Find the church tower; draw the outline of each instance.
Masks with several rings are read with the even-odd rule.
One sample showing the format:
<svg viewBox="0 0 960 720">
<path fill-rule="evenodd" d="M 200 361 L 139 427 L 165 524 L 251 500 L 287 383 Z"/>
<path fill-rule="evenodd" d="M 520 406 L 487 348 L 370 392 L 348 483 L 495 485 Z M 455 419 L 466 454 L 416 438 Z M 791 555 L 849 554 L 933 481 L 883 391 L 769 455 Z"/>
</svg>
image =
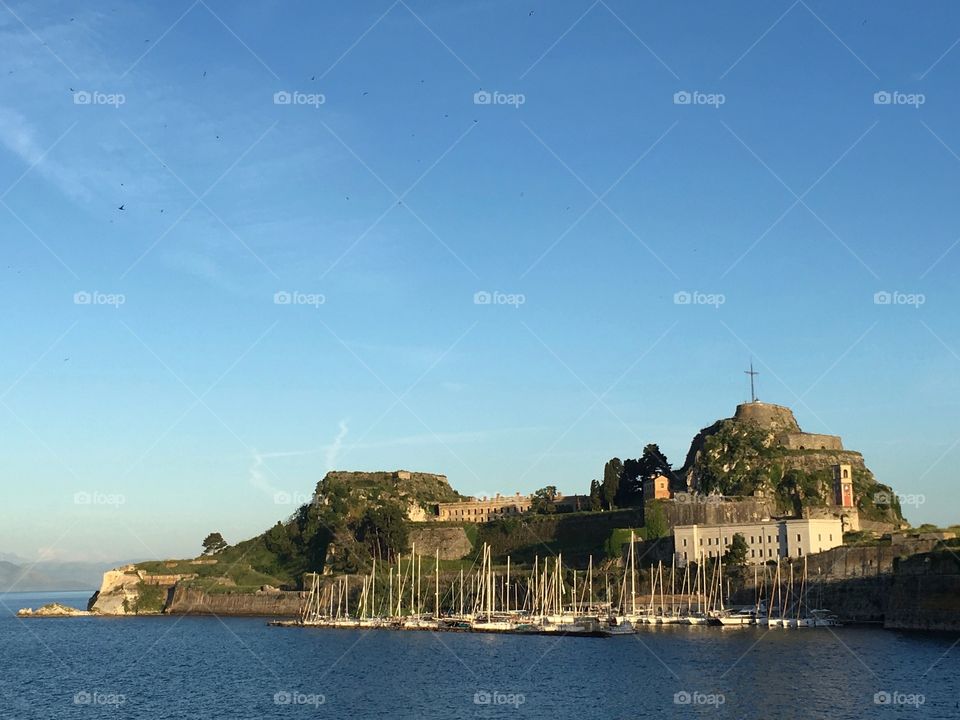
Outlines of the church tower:
<svg viewBox="0 0 960 720">
<path fill-rule="evenodd" d="M 834 478 L 834 504 L 846 508 L 854 508 L 854 502 L 852 472 L 852 466 L 846 463 L 842 463 L 833 466 Z"/>
</svg>

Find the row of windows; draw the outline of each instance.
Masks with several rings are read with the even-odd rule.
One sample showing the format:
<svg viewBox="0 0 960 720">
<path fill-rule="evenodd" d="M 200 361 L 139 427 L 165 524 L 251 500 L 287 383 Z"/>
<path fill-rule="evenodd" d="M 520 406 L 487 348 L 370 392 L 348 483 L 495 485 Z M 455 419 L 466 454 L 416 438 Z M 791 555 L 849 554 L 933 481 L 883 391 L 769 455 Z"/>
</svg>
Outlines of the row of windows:
<svg viewBox="0 0 960 720">
<path fill-rule="evenodd" d="M 749 543 L 754 544 L 757 542 L 763 542 L 763 535 L 755 536 L 751 535 L 749 538 Z M 707 537 L 707 546 L 715 545 L 719 546 L 721 540 Z M 773 544 L 774 540 L 772 535 L 767 535 L 767 544 Z M 730 539 L 728 536 L 723 539 L 723 545 L 730 545 Z M 801 544 L 802 540 L 801 534 L 797 532 L 797 542 Z M 704 538 L 699 538 L 699 545 L 704 546 Z M 683 538 L 683 546 L 687 547 L 687 538 Z M 831 532 L 828 536 L 831 543 L 833 540 L 833 535 Z M 822 534 L 818 534 L 818 542 L 822 542 Z M 779 545 L 779 538 L 777 538 L 777 545 Z"/>
<path fill-rule="evenodd" d="M 481 516 L 491 514 L 501 514 L 508 513 L 513 514 L 524 511 L 521 507 L 519 510 L 516 506 L 508 506 L 497 508 L 473 508 L 450 510 L 447 511 L 448 515 L 460 517 L 467 516 Z"/>
</svg>

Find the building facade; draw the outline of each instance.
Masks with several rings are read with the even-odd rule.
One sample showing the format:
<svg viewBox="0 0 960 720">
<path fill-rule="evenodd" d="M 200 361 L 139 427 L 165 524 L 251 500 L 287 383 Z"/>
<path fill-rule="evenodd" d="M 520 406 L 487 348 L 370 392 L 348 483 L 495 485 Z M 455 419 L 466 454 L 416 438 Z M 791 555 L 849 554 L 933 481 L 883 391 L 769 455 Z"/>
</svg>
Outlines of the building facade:
<svg viewBox="0 0 960 720">
<path fill-rule="evenodd" d="M 747 543 L 746 561 L 750 564 L 760 564 L 785 558 L 801 558 L 806 555 L 822 552 L 842 545 L 843 531 L 841 519 L 832 517 L 776 520 L 767 520 L 755 523 L 715 525 L 679 525 L 674 527 L 674 544 L 678 559 L 685 561 L 696 561 L 699 557 L 710 558 L 720 557 L 726 552 L 736 534 L 742 535 Z"/>
<path fill-rule="evenodd" d="M 501 517 L 518 515 L 529 511 L 531 500 L 529 496 L 522 495 L 518 492 L 511 496 L 503 496 L 499 494 L 493 497 L 471 498 L 463 501 L 437 504 L 436 509 L 436 521 L 470 522 L 481 523 Z"/>
<path fill-rule="evenodd" d="M 673 496 L 670 490 L 670 479 L 663 475 L 658 475 L 656 477 L 643 481 L 643 497 L 645 501 L 650 500 L 669 499 Z"/>
<path fill-rule="evenodd" d="M 493 497 L 470 498 L 462 501 L 447 503 L 438 503 L 435 507 L 435 514 L 432 519 L 436 521 L 465 522 L 483 523 L 503 517 L 517 516 L 530 511 L 532 502 L 531 496 L 522 495 L 518 492 L 511 496 L 503 496 L 498 493 Z M 590 496 L 573 494 L 571 495 L 559 495 L 554 499 L 553 504 L 557 512 L 576 512 L 590 509 Z"/>
</svg>

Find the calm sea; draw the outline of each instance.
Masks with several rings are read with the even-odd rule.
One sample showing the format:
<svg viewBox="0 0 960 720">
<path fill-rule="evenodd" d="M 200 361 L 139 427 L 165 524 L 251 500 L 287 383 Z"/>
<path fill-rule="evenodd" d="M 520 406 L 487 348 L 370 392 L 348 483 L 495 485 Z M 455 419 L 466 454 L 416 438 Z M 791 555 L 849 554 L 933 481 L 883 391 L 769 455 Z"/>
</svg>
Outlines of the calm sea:
<svg viewBox="0 0 960 720">
<path fill-rule="evenodd" d="M 635 636 L 604 639 L 290 629 L 267 627 L 263 619 L 199 617 L 16 619 L 15 609 L 57 601 L 83 608 L 87 594 L 0 594 L 0 718 L 17 718 L 320 718 L 599 718 L 960 718 L 960 650 L 954 637 L 905 634 L 875 629 L 849 628 L 791 631 L 678 627 L 647 630 Z"/>
</svg>

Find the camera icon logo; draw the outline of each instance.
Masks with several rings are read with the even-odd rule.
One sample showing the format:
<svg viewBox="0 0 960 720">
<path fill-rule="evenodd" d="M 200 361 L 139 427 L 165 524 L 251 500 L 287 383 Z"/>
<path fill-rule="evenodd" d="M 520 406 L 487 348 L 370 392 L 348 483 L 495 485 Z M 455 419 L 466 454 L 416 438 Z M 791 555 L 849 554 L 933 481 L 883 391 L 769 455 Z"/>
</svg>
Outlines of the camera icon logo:
<svg viewBox="0 0 960 720">
<path fill-rule="evenodd" d="M 73 302 L 77 305 L 87 305 L 91 304 L 92 298 L 91 294 L 86 291 L 80 291 L 73 294 Z"/>
<path fill-rule="evenodd" d="M 874 93 L 873 98 L 874 104 L 879 105 L 889 105 L 892 103 L 893 97 L 891 93 L 887 91 L 879 91 Z"/>
<path fill-rule="evenodd" d="M 291 304 L 292 300 L 292 296 L 290 292 L 284 291 L 279 291 L 274 294 L 273 299 L 274 304 L 279 305 L 287 305 Z"/>
<path fill-rule="evenodd" d="M 474 704 L 481 705 L 487 705 L 491 704 L 492 700 L 492 696 L 490 692 L 482 690 L 475 693 L 474 698 Z"/>
<path fill-rule="evenodd" d="M 874 294 L 874 304 L 879 305 L 887 305 L 891 304 L 892 300 L 892 294 L 887 291 L 879 291 Z"/>
<path fill-rule="evenodd" d="M 287 91 L 281 90 L 273 94 L 273 103 L 277 105 L 289 105 L 292 101 L 292 97 L 291 93 Z"/>
<path fill-rule="evenodd" d="M 474 104 L 479 105 L 488 105 L 492 104 L 493 96 L 491 92 L 481 90 L 474 93 L 473 98 Z"/>
<path fill-rule="evenodd" d="M 692 700 L 692 696 L 690 692 L 686 691 L 679 691 L 674 694 L 674 703 L 678 705 L 687 705 L 691 704 Z"/>
<path fill-rule="evenodd" d="M 674 304 L 681 305 L 687 305 L 691 303 L 692 297 L 691 293 L 687 291 L 679 291 L 674 294 L 673 298 Z"/>
<path fill-rule="evenodd" d="M 891 704 L 892 698 L 891 694 L 887 691 L 880 691 L 874 694 L 874 703 L 877 705 L 887 705 Z"/>
<path fill-rule="evenodd" d="M 73 700 L 74 704 L 81 705 L 86 705 L 91 703 L 92 697 L 90 693 L 86 689 L 78 692 L 74 695 Z"/>
<path fill-rule="evenodd" d="M 690 92 L 686 91 L 679 91 L 673 94 L 673 103 L 676 105 L 687 105 L 691 104 L 692 100 L 692 96 Z"/>
<path fill-rule="evenodd" d="M 278 705 L 286 705 L 291 704 L 293 697 L 291 692 L 287 691 L 279 691 L 274 694 L 274 703 Z"/>
<path fill-rule="evenodd" d="M 492 296 L 490 292 L 486 291 L 479 291 L 474 293 L 473 300 L 474 304 L 479 305 L 487 305 L 491 304 L 492 300 Z"/>
<path fill-rule="evenodd" d="M 92 100 L 92 95 L 89 91 L 81 90 L 83 91 L 78 91 L 73 94 L 73 100 L 74 104 L 79 105 L 87 105 L 91 104 Z"/>
</svg>

